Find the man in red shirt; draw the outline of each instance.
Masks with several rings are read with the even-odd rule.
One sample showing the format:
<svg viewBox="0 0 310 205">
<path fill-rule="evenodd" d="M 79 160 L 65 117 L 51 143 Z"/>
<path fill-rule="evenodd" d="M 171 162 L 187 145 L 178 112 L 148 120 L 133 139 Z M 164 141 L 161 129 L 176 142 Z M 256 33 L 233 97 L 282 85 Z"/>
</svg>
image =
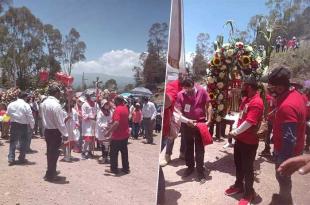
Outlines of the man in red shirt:
<svg viewBox="0 0 310 205">
<path fill-rule="evenodd" d="M 276 99 L 276 110 L 273 123 L 273 138 L 274 144 L 275 164 L 277 170 L 281 163 L 290 158 L 302 154 L 304 146 L 306 123 L 306 100 L 299 92 L 290 86 L 290 71 L 284 67 L 279 67 L 274 69 L 268 77 L 268 88 L 270 92 Z M 293 204 L 291 193 L 292 185 L 291 176 L 284 176 L 277 172 L 276 173 L 276 178 L 279 184 L 280 189 L 279 194 L 274 194 L 272 198 L 272 202 L 278 204 Z"/>
<path fill-rule="evenodd" d="M 113 122 L 110 129 L 109 128 L 108 133 L 112 132 L 111 142 L 110 147 L 110 154 L 111 172 L 115 174 L 118 174 L 118 153 L 120 150 L 122 157 L 122 171 L 127 174 L 130 173 L 129 167 L 128 156 L 128 147 L 127 147 L 129 135 L 129 125 L 128 121 L 129 117 L 129 112 L 127 107 L 124 102 L 125 102 L 123 97 L 121 96 L 117 96 L 114 100 L 116 107 L 114 111 L 113 116 L 112 118 Z"/>
<path fill-rule="evenodd" d="M 310 88 L 305 88 L 305 94 L 307 102 L 307 117 L 306 134 L 306 145 L 304 150 L 306 151 L 304 152 L 309 152 L 310 144 Z"/>
<path fill-rule="evenodd" d="M 186 144 L 185 159 L 187 167 L 188 167 L 184 173 L 183 177 L 187 177 L 194 171 L 195 163 L 196 162 L 197 177 L 199 181 L 205 180 L 204 174 L 204 170 L 203 166 L 204 160 L 204 147 L 201 136 L 199 130 L 195 126 L 195 122 L 203 122 L 207 121 L 207 124 L 209 124 L 211 120 L 211 107 L 209 107 L 209 97 L 205 89 L 200 86 L 195 84 L 192 78 L 188 77 L 182 81 L 183 91 L 179 92 L 176 100 L 175 107 L 182 115 L 183 119 L 186 119 L 186 124 L 184 121 L 181 126 L 182 127 L 181 131 L 184 136 Z M 195 148 L 195 161 L 194 158 L 194 146 Z"/>
<path fill-rule="evenodd" d="M 263 102 L 258 92 L 258 85 L 255 77 L 250 77 L 245 79 L 243 84 L 241 94 L 245 96 L 242 100 L 240 107 L 240 112 L 238 123 L 238 127 L 234 130 L 229 133 L 229 136 L 234 138 L 236 140 L 234 148 L 234 158 L 236 169 L 236 180 L 234 185 L 233 185 L 224 192 L 228 196 L 244 192 L 243 198 L 239 201 L 239 205 L 245 205 L 250 204 L 253 199 L 255 198 L 256 194 L 253 187 L 254 179 L 254 170 L 253 166 L 259 141 L 258 139 L 257 132 L 258 127 L 262 119 L 263 113 Z"/>
</svg>

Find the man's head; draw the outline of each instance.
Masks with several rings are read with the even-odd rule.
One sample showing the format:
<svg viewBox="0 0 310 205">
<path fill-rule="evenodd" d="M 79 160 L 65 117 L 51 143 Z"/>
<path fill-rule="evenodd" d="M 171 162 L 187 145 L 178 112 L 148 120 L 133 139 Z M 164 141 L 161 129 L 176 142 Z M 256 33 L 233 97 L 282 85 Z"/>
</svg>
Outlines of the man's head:
<svg viewBox="0 0 310 205">
<path fill-rule="evenodd" d="M 256 93 L 258 89 L 258 85 L 257 81 L 255 77 L 251 76 L 252 77 L 246 77 L 243 82 L 242 86 L 241 95 L 244 96 L 250 97 L 256 94 Z"/>
<path fill-rule="evenodd" d="M 185 78 L 184 78 L 181 84 L 182 84 L 182 86 L 183 90 L 187 93 L 185 94 L 192 95 L 193 95 L 195 91 L 194 86 L 195 83 L 194 82 L 193 78 L 189 76 Z"/>
<path fill-rule="evenodd" d="M 19 100 L 20 99 L 24 99 L 23 100 L 27 101 L 28 95 L 28 93 L 24 91 L 21 91 L 18 95 Z"/>
<path fill-rule="evenodd" d="M 60 99 L 61 95 L 61 91 L 59 87 L 56 85 L 50 85 L 48 88 L 48 93 L 50 96 L 54 96 L 55 98 Z"/>
<path fill-rule="evenodd" d="M 142 99 L 144 103 L 148 103 L 149 99 L 149 97 L 145 96 L 144 95 Z"/>
<path fill-rule="evenodd" d="M 125 102 L 123 96 L 119 95 L 115 97 L 114 100 L 114 104 L 117 106 L 124 103 Z"/>
<path fill-rule="evenodd" d="M 268 76 L 268 89 L 272 96 L 276 97 L 279 96 L 285 92 L 289 90 L 290 86 L 290 82 L 291 72 L 286 67 L 282 66 L 280 67 L 278 67 L 273 70 L 272 71 Z"/>
</svg>

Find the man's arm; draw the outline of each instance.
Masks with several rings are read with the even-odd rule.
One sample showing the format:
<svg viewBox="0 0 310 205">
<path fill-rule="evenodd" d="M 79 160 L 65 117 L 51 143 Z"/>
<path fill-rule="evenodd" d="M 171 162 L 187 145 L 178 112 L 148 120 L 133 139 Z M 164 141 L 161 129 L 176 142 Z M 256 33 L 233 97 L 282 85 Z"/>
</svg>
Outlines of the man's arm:
<svg viewBox="0 0 310 205">
<path fill-rule="evenodd" d="M 54 112 L 54 116 L 56 121 L 57 126 L 56 124 L 58 130 L 59 130 L 64 137 L 68 137 L 68 133 L 67 129 L 65 125 L 64 119 L 63 110 L 62 110 L 60 105 L 59 105 L 55 108 Z"/>
<path fill-rule="evenodd" d="M 152 110 L 152 114 L 153 112 L 151 119 L 152 120 L 154 120 L 156 118 L 157 112 L 156 108 L 154 104 L 154 103 L 151 104 Z"/>
<path fill-rule="evenodd" d="M 212 117 L 212 105 L 209 101 L 208 103 L 207 101 L 206 106 L 207 114 L 206 112 L 207 118 L 207 124 L 209 125 L 211 123 Z"/>
<path fill-rule="evenodd" d="M 31 129 L 33 129 L 35 124 L 35 122 L 33 116 L 32 109 L 31 111 L 30 105 L 26 104 L 25 109 L 25 114 L 28 122 L 29 122 Z"/>
</svg>

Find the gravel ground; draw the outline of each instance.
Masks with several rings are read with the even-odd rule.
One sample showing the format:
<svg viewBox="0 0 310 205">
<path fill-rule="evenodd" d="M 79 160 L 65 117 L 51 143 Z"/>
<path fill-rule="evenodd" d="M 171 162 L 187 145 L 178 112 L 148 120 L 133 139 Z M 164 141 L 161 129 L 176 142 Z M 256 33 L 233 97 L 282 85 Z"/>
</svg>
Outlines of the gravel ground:
<svg viewBox="0 0 310 205">
<path fill-rule="evenodd" d="M 163 169 L 166 181 L 166 205 L 187 204 L 196 204 L 225 205 L 238 204 L 238 200 L 243 196 L 241 194 L 234 197 L 229 197 L 224 195 L 224 190 L 234 183 L 235 179 L 235 170 L 233 158 L 233 148 L 222 149 L 222 147 L 227 141 L 215 142 L 205 148 L 205 159 L 206 175 L 207 181 L 203 185 L 196 181 L 196 174 L 194 173 L 190 176 L 184 179 L 181 177 L 185 169 L 186 169 L 185 162 L 179 159 L 180 138 L 178 138 L 173 149 L 172 162 Z M 256 204 L 266 205 L 270 203 L 272 194 L 278 192 L 278 185 L 275 176 L 274 164 L 270 161 L 256 155 L 255 168 L 255 178 L 254 187 L 259 196 L 253 203 Z M 302 176 L 297 173 L 295 173 L 292 178 L 293 182 L 293 193 L 294 203 L 298 205 L 310 205 L 310 174 Z M 261 141 L 258 151 L 259 153 L 264 148 L 264 144 Z M 164 158 L 164 152 L 161 153 L 161 158 Z"/>
<path fill-rule="evenodd" d="M 1 139 L 0 154 L 0 204 L 40 205 L 45 204 L 71 204 L 75 205 L 82 204 L 139 204 L 143 205 L 150 204 L 155 204 L 158 170 L 159 136 L 153 138 L 156 145 L 143 144 L 143 140 L 129 140 L 129 160 L 131 173 L 127 175 L 113 175 L 109 173 L 109 165 L 99 164 L 96 159 L 86 160 L 80 160 L 80 154 L 72 153 L 76 160 L 71 163 L 63 162 L 59 161 L 57 169 L 61 171 L 60 176 L 66 177 L 60 183 L 52 183 L 42 180 L 46 170 L 46 158 L 45 154 L 46 146 L 44 139 L 33 139 L 32 144 L 32 149 L 39 151 L 33 154 L 29 154 L 25 157 L 32 163 L 23 166 L 21 165 L 8 166 L 7 158 L 9 142 Z M 94 153 L 100 155 L 99 150 Z M 119 161 L 119 168 L 122 162 Z M 17 152 L 16 158 L 19 156 Z M 63 158 L 61 155 L 59 159 Z"/>
</svg>

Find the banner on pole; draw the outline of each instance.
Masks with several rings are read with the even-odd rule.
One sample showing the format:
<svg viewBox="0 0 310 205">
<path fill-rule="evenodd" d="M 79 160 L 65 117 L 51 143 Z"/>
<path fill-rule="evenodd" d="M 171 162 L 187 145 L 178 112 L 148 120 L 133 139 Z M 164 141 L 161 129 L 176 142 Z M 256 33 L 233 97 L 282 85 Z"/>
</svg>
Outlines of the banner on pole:
<svg viewBox="0 0 310 205">
<path fill-rule="evenodd" d="M 170 18 L 169 33 L 168 44 L 167 63 L 166 68 L 167 76 L 166 74 L 167 81 L 169 81 L 177 79 L 179 71 L 180 72 L 186 71 L 185 70 L 185 63 L 184 40 L 184 32 L 183 9 L 183 0 L 171 0 L 171 7 Z"/>
</svg>

